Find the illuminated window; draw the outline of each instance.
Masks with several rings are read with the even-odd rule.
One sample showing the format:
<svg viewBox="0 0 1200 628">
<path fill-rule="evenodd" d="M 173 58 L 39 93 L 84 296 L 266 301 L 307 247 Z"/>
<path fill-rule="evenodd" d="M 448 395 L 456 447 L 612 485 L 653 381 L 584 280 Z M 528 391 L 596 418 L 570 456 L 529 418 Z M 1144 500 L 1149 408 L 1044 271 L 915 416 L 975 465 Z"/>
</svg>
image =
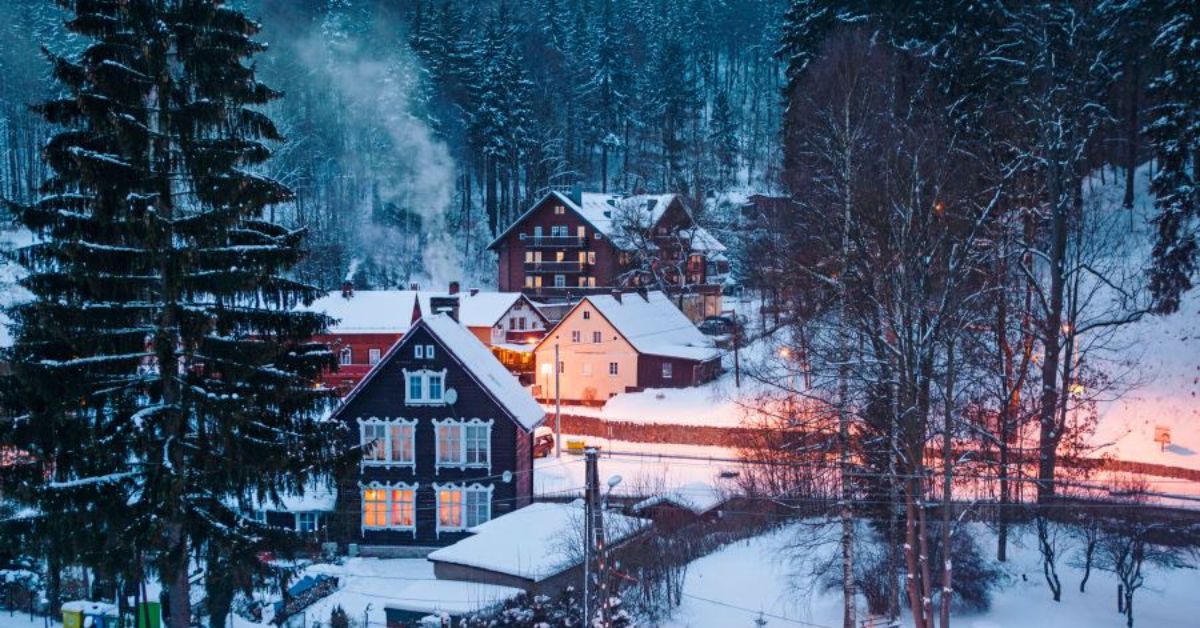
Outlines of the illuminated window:
<svg viewBox="0 0 1200 628">
<path fill-rule="evenodd" d="M 564 215 L 565 213 L 565 207 L 560 205 L 556 205 L 554 208 L 554 213 L 557 215 Z"/>
<path fill-rule="evenodd" d="M 437 491 L 438 531 L 456 531 L 480 525 L 490 520 L 491 510 L 491 499 L 493 487 L 475 484 L 468 486 L 448 485 L 440 486 Z"/>
<path fill-rule="evenodd" d="M 673 373 L 673 364 L 669 362 L 662 363 L 662 379 L 672 379 Z"/>
<path fill-rule="evenodd" d="M 363 527 L 368 528 L 387 528 L 387 491 L 380 489 L 364 489 L 362 497 L 363 509 Z"/>
<path fill-rule="evenodd" d="M 525 286 L 526 288 L 530 288 L 534 287 L 533 277 L 529 275 L 525 276 Z"/>
<path fill-rule="evenodd" d="M 587 254 L 587 263 L 593 266 L 596 262 L 596 253 L 593 251 L 589 251 Z"/>
<path fill-rule="evenodd" d="M 417 485 L 401 484 L 384 487 L 362 488 L 363 516 L 363 529 L 386 529 L 415 531 L 415 509 Z"/>
<path fill-rule="evenodd" d="M 436 426 L 437 464 L 461 464 L 465 461 L 462 447 L 462 425 L 457 423 L 451 423 Z"/>
<path fill-rule="evenodd" d="M 340 351 L 339 358 L 339 365 L 345 366 L 353 364 L 353 358 L 352 349 L 349 347 L 345 347 Z"/>
<path fill-rule="evenodd" d="M 390 514 L 389 527 L 403 529 L 415 527 L 415 491 L 411 489 L 395 489 L 390 491 Z"/>
</svg>

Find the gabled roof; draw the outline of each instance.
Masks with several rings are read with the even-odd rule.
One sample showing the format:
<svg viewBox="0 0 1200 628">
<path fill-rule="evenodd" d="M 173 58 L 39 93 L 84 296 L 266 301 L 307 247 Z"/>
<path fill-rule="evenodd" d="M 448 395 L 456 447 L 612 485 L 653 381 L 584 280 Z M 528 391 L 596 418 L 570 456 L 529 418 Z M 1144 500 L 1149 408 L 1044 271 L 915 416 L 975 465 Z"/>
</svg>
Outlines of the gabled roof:
<svg viewBox="0 0 1200 628">
<path fill-rule="evenodd" d="M 648 508 L 662 504 L 672 504 L 678 507 L 689 511 L 697 515 L 702 515 L 724 504 L 727 500 L 726 496 L 716 487 L 702 482 L 693 482 L 648 498 L 632 506 L 631 511 L 638 514 Z"/>
<path fill-rule="evenodd" d="M 624 293 L 620 300 L 611 295 L 590 295 L 585 297 L 564 316 L 562 321 L 567 321 L 584 303 L 590 303 L 603 318 L 641 354 L 678 358 L 702 362 L 720 358 L 720 353 L 710 338 L 701 333 L 667 296 L 658 291 L 652 291 L 644 297 L 636 293 Z M 554 335 L 554 329 L 537 344 L 536 351 Z"/>
<path fill-rule="evenodd" d="M 495 357 L 483 343 L 462 325 L 444 314 L 421 317 L 412 327 L 344 398 L 334 413 L 335 417 L 372 383 L 377 375 L 393 358 L 397 353 L 409 345 L 415 331 L 424 328 L 433 336 L 473 380 L 526 431 L 531 431 L 541 423 L 546 413 L 519 382 Z"/>
<path fill-rule="evenodd" d="M 628 250 L 633 244 L 621 230 L 621 225 L 613 219 L 622 211 L 646 211 L 645 219 L 637 222 L 651 228 L 656 227 L 669 208 L 677 201 L 692 223 L 695 231 L 692 240 L 693 250 L 703 252 L 715 252 L 724 251 L 725 247 L 705 229 L 697 224 L 680 195 L 672 193 L 663 194 L 626 196 L 615 194 L 587 192 L 581 194 L 581 203 L 576 203 L 567 196 L 556 191 L 551 191 L 541 198 L 490 243 L 488 248 L 493 249 L 538 209 L 551 196 L 578 215 L 617 247 Z M 648 246 L 653 246 L 652 242 L 644 242 Z"/>
<path fill-rule="evenodd" d="M 429 560 L 467 566 L 538 582 L 560 573 L 581 562 L 583 555 L 573 550 L 572 538 L 582 538 L 584 510 L 582 499 L 571 503 L 538 502 L 493 519 L 469 530 L 473 535 L 447 547 L 436 550 L 428 555 Z M 647 520 L 605 511 L 603 517 L 609 545 L 618 544 L 651 525 Z"/>
</svg>

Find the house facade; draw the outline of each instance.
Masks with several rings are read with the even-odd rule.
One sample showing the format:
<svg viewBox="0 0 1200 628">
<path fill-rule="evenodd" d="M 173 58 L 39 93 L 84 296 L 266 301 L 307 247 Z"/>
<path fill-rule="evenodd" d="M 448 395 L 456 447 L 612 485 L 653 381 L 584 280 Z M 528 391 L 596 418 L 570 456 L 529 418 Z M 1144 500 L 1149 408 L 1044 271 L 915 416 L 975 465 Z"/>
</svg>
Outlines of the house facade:
<svg viewBox="0 0 1200 628">
<path fill-rule="evenodd" d="M 600 404 L 616 394 L 651 388 L 678 388 L 694 386 L 713 379 L 720 371 L 720 353 L 678 308 L 671 298 L 658 291 L 586 296 L 573 307 L 534 349 L 537 368 L 536 390 L 538 398 L 551 399 L 557 393 L 563 401 Z M 555 350 L 558 354 L 557 375 L 555 367 Z"/>
<path fill-rule="evenodd" d="M 542 300 L 573 300 L 584 295 L 608 293 L 617 288 L 667 286 L 673 293 L 689 294 L 688 302 L 697 302 L 697 317 L 719 314 L 721 307 L 721 287 L 730 272 L 724 246 L 695 222 L 681 195 L 671 194 L 631 196 L 591 193 L 564 194 L 552 191 L 539 200 L 488 246 L 500 257 L 498 283 L 501 291 L 520 291 Z"/>
<path fill-rule="evenodd" d="M 532 433 L 544 416 L 542 409 L 478 338 L 447 314 L 423 316 L 344 399 L 332 417 L 346 425 L 350 445 L 361 448 L 362 458 L 356 470 L 339 483 L 340 541 L 358 545 L 363 553 L 394 554 L 395 548 L 443 546 L 463 538 L 466 530 L 527 504 L 532 498 Z"/>
</svg>

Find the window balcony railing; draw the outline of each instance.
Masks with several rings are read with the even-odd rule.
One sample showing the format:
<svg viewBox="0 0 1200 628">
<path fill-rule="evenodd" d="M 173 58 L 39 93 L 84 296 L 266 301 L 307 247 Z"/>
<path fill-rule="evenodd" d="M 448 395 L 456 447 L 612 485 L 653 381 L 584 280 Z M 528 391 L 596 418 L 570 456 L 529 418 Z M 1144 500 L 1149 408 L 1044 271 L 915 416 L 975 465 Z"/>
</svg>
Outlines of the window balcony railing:
<svg viewBox="0 0 1200 628">
<path fill-rule="evenodd" d="M 528 248 L 579 248 L 583 247 L 585 238 L 574 236 L 526 236 L 525 243 Z"/>
</svg>

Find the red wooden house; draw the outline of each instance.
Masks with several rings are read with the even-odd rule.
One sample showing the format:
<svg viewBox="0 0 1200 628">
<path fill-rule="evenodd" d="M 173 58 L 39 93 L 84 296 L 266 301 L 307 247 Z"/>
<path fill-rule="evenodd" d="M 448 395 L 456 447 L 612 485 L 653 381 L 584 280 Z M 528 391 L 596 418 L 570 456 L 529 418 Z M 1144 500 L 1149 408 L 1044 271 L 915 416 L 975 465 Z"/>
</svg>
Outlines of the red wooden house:
<svg viewBox="0 0 1200 628">
<path fill-rule="evenodd" d="M 675 194 L 627 196 L 581 192 L 569 195 L 554 191 L 547 193 L 488 246 L 499 255 L 499 290 L 520 291 L 543 300 L 570 301 L 587 294 L 606 294 L 617 288 L 645 286 L 667 288 L 673 293 L 683 292 L 695 296 L 694 306 L 685 306 L 692 319 L 720 313 L 721 287 L 730 270 L 724 246 L 694 220 L 682 196 Z"/>
</svg>

